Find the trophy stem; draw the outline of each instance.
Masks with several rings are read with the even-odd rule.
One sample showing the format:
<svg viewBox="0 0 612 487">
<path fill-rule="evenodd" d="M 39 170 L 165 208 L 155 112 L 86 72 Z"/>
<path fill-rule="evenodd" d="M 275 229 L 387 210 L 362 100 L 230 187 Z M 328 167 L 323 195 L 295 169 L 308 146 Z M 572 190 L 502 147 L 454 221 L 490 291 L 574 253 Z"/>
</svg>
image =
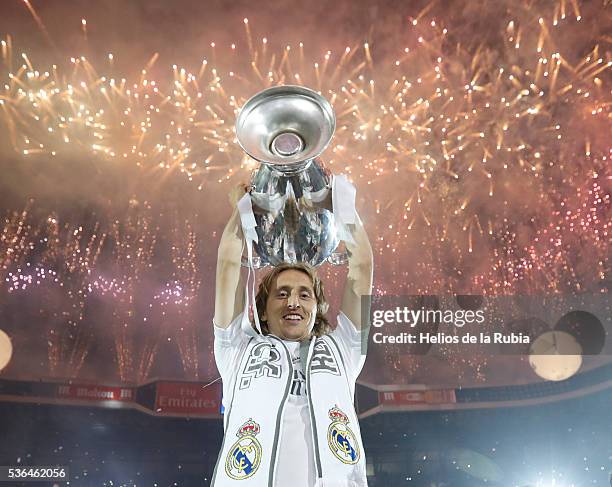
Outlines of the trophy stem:
<svg viewBox="0 0 612 487">
<path fill-rule="evenodd" d="M 281 175 L 288 176 L 296 175 L 306 170 L 312 164 L 313 158 L 305 161 L 298 163 L 284 165 L 276 164 L 272 163 L 262 162 L 262 164 L 267 166 L 273 171 Z"/>
</svg>

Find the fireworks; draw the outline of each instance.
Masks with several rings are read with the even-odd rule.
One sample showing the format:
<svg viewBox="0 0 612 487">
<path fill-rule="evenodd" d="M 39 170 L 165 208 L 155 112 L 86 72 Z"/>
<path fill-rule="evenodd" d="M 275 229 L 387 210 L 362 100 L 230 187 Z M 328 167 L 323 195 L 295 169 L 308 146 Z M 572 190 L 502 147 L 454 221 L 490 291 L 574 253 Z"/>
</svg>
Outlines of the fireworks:
<svg viewBox="0 0 612 487">
<path fill-rule="evenodd" d="M 47 338 L 48 348 L 48 361 L 51 375 L 77 376 L 89 352 L 94 336 L 92 328 L 82 321 L 86 297 L 85 284 L 88 275 L 96 263 L 106 236 L 95 224 L 90 238 L 85 238 L 82 226 L 73 226 L 68 223 L 61 225 L 56 214 L 47 218 L 47 227 L 45 231 L 45 247 L 41 260 L 41 264 L 57 271 L 51 271 L 53 288 L 42 294 L 39 312 L 43 323 L 48 320 Z"/>
<path fill-rule="evenodd" d="M 206 58 L 196 71 L 173 65 L 170 84 L 151 79 L 155 56 L 135 81 L 98 74 L 109 70 L 115 55 L 109 55 L 109 67 L 94 68 L 85 57 L 71 58 L 69 74 L 54 65 L 47 71 L 36 69 L 24 53 L 21 67 L 10 70 L 2 99 L 6 123 L 11 130 L 15 150 L 27 156 L 61 157 L 66 151 L 136 165 L 157 179 L 160 173 L 180 172 L 199 189 L 215 192 L 229 179 L 246 179 L 256 165 L 242 154 L 236 143 L 233 128 L 234 117 L 246 97 L 267 86 L 291 82 L 315 87 L 331 100 L 339 119 L 333 148 L 323 157 L 334 171 L 349 173 L 364 196 L 374 192 L 377 229 L 371 233 L 380 235 L 379 253 L 401 255 L 420 237 L 416 230 L 424 230 L 424 243 L 450 244 L 458 267 L 474 252 L 494 260 L 493 249 L 511 232 L 505 219 L 525 219 L 540 227 L 549 225 L 550 216 L 537 213 L 540 205 L 554 204 L 595 169 L 605 172 L 606 146 L 593 147 L 593 136 L 587 133 L 579 143 L 590 156 L 603 155 L 601 169 L 591 160 L 569 179 L 562 179 L 576 155 L 575 118 L 600 117 L 607 109 L 601 76 L 609 67 L 596 46 L 573 65 L 557 44 L 563 34 L 553 31 L 568 14 L 568 6 L 562 1 L 550 12 L 527 8 L 513 9 L 497 47 L 453 45 L 449 37 L 461 35 L 444 26 L 431 12 L 416 16 L 409 24 L 410 35 L 400 54 L 388 66 L 376 66 L 368 42 L 356 48 L 348 47 L 339 55 L 328 50 L 320 61 L 307 62 L 304 44 L 273 53 L 266 38 L 254 40 L 247 19 L 244 23 L 248 56 L 232 44 L 229 48 L 235 67 L 216 68 Z M 2 46 L 6 64 L 13 56 L 6 40 Z M 208 58 L 216 58 L 221 48 L 212 43 Z M 577 115 L 561 116 L 569 105 Z M 540 197 L 525 202 L 525 192 Z M 578 20 L 578 5 L 570 9 Z M 498 290 L 496 282 L 487 285 Z"/>
<path fill-rule="evenodd" d="M 91 237 L 85 239 L 82 227 L 75 227 L 67 223 L 62 225 L 56 215 L 50 215 L 42 225 L 34 231 L 28 240 L 12 238 L 13 244 L 19 241 L 18 249 L 29 249 L 28 256 L 21 252 L 21 259 L 28 257 L 36 259 L 38 263 L 26 262 L 22 264 L 15 260 L 6 266 L 7 272 L 5 282 L 8 293 L 15 295 L 27 293 L 34 294 L 38 307 L 35 313 L 35 326 L 42 328 L 35 333 L 44 332 L 47 345 L 49 372 L 52 376 L 76 377 L 80 370 L 89 351 L 93 337 L 92 330 L 83 324 L 83 314 L 87 292 L 85 284 L 89 273 L 98 259 L 105 237 L 96 224 Z M 14 223 L 8 219 L 4 235 L 8 235 Z M 22 228 L 25 212 L 20 215 Z M 15 235 L 19 236 L 22 232 L 18 229 Z M 16 257 L 18 253 L 13 251 L 12 256 Z"/>
<path fill-rule="evenodd" d="M 31 249 L 32 230 L 31 225 L 27 222 L 28 217 L 29 205 L 20 212 L 15 212 L 4 218 L 2 233 L 0 235 L 0 281 L 3 280 L 9 268 L 13 265 L 20 265 Z M 13 280 L 11 276 L 8 277 Z"/>
<path fill-rule="evenodd" d="M 200 318 L 197 314 L 194 304 L 200 290 L 201 280 L 198 258 L 196 234 L 189 220 L 181 222 L 176 214 L 173 219 L 171 246 L 171 251 L 173 267 L 173 280 L 160 295 L 155 297 L 161 300 L 161 305 L 164 309 L 162 315 L 168 326 L 174 323 L 179 324 L 175 328 L 176 339 L 180 354 L 184 372 L 186 376 L 197 379 L 199 375 L 198 341 L 197 341 Z M 208 342 L 205 354 L 208 359 L 205 367 L 208 374 L 212 367 L 212 343 Z"/>
<path fill-rule="evenodd" d="M 231 183 L 247 179 L 257 164 L 245 156 L 236 143 L 233 125 L 237 112 L 247 98 L 265 87 L 280 84 L 302 84 L 318 90 L 333 103 L 338 125 L 332 145 L 321 157 L 334 173 L 347 173 L 358 188 L 358 205 L 375 248 L 377 292 L 422 294 L 459 293 L 498 294 L 599 290 L 601 282 L 609 277 L 610 164 L 610 71 L 609 38 L 591 31 L 603 9 L 601 2 L 508 0 L 478 4 L 457 0 L 444 9 L 433 3 L 421 12 L 404 11 L 395 16 L 398 31 L 341 46 L 313 46 L 303 42 L 280 46 L 243 19 L 243 31 L 229 44 L 209 43 L 198 66 L 165 65 L 154 55 L 137 77 L 122 76 L 115 67 L 121 52 L 107 53 L 106 62 L 94 64 L 86 57 L 72 57 L 64 64 L 35 66 L 26 53 L 18 53 L 9 37 L 1 43 L 4 66 L 0 108 L 11 146 L 23 164 L 36 163 L 39 170 L 52 172 L 66 157 L 94 165 L 96 174 L 113 171 L 135 180 L 133 190 L 161 207 L 174 197 L 183 205 L 170 224 L 158 227 L 132 207 L 126 218 L 108 222 L 110 262 L 94 266 L 103 239 L 79 243 L 82 253 L 70 251 L 52 258 L 67 259 L 65 272 L 79 268 L 87 277 L 85 290 L 118 304 L 112 319 L 121 379 L 148 376 L 161 338 L 176 340 L 186 375 L 198 375 L 195 302 L 202 285 L 202 270 L 214 265 L 214 247 L 228 210 L 216 207 Z M 29 254 L 34 231 L 26 225 L 26 212 L 6 219 L 0 247 L 4 272 L 11 269 L 11 286 L 30 285 L 37 272 L 57 266 L 41 265 L 27 275 L 14 272 Z M 196 224 L 182 215 L 201 209 L 207 224 L 197 237 L 212 245 L 202 250 L 201 263 L 196 265 Z M 171 241 L 168 268 L 155 264 L 160 241 Z M 134 341 L 138 327 L 147 327 L 145 350 L 140 356 Z M 338 273 L 324 269 L 331 290 L 339 288 Z M 84 38 L 90 38 L 91 18 L 79 25 Z M 418 368 L 395 359 L 391 359 L 394 369 Z M 101 195 L 112 202 L 115 194 Z"/>
<path fill-rule="evenodd" d="M 329 77 L 324 77 L 332 52 L 327 53 L 320 68 L 317 62 L 309 75 L 293 71 L 290 46 L 286 47 L 278 58 L 273 54 L 268 58 L 265 37 L 259 50 L 251 50 L 251 63 L 239 63 L 251 67 L 250 72 L 230 71 L 224 75 L 205 58 L 196 73 L 173 64 L 171 83 L 160 83 L 149 76 L 157 57 L 152 58 L 136 82 L 100 75 L 85 57 L 71 58 L 68 73 L 64 73 L 56 64 L 44 71 L 35 69 L 24 52 L 21 56 L 23 64 L 12 71 L 11 40 L 1 41 L 8 81 L 0 99 L 15 151 L 25 156 L 43 155 L 58 158 L 67 153 L 134 164 L 153 173 L 178 171 L 197 184 L 198 189 L 238 176 L 244 179 L 255 165 L 244 157 L 237 145 L 233 128 L 234 119 L 244 97 L 268 86 L 285 83 L 314 84 L 334 101 L 340 122 L 351 117 L 355 108 L 348 98 L 340 97 L 328 87 L 336 85 L 339 73 L 345 68 L 349 74 L 359 72 L 365 64 L 353 61 L 353 52 L 347 48 Z M 225 83 L 232 86 L 239 83 L 241 96 L 228 95 Z M 304 52 L 301 43 L 298 66 L 304 68 Z M 110 70 L 114 55 L 108 54 L 109 65 L 100 69 Z M 249 36 L 249 46 L 254 49 L 252 41 Z M 263 64 L 268 66 L 264 76 Z"/>
<path fill-rule="evenodd" d="M 6 280 L 9 293 L 28 290 L 32 286 L 36 285 L 37 286 L 48 280 L 55 283 L 59 283 L 59 279 L 56 272 L 54 270 L 36 266 L 32 266 L 28 261 L 24 269 L 18 267 L 15 272 L 8 272 Z"/>
<path fill-rule="evenodd" d="M 112 328 L 115 340 L 115 354 L 120 379 L 125 382 L 142 380 L 148 376 L 159 342 L 155 333 L 144 333 L 141 341 L 137 339 L 141 318 L 136 314 L 138 286 L 152 259 L 158 233 L 153 226 L 153 218 L 150 205 L 146 202 L 141 205 L 133 200 L 124 219 L 113 221 L 111 235 L 114 241 L 112 268 L 113 274 L 121 276 L 121 282 L 124 283 L 126 292 L 115 293 L 112 305 Z M 140 341 L 138 349 L 135 345 Z"/>
</svg>

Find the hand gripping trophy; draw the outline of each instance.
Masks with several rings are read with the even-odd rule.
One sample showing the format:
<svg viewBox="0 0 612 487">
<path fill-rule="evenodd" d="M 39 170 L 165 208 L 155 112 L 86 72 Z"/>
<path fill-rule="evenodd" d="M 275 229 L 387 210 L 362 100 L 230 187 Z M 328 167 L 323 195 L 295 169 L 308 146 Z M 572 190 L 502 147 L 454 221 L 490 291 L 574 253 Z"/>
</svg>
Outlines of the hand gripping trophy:
<svg viewBox="0 0 612 487">
<path fill-rule="evenodd" d="M 236 131 L 239 144 L 249 156 L 262 163 L 253 175 L 250 186 L 242 185 L 229 194 L 234 210 L 220 240 L 217 264 L 214 327 L 214 356 L 223 381 L 224 438 L 213 476 L 213 486 L 367 486 L 365 456 L 354 403 L 355 382 L 364 364 L 369 320 L 366 303 L 372 288 L 373 258 L 369 240 L 355 208 L 355 189 L 344 176 L 332 176 L 318 158 L 332 139 L 336 121 L 330 102 L 312 90 L 298 86 L 276 86 L 260 92 L 246 102 L 237 117 Z M 326 261 L 339 266 L 348 263 L 348 273 L 335 328 L 328 319 L 324 287 L 314 268 Z M 254 272 L 269 265 L 271 269 L 263 276 L 255 294 Z M 344 241 L 346 252 L 336 252 L 340 241 Z M 242 267 L 248 267 L 246 279 Z"/>
</svg>

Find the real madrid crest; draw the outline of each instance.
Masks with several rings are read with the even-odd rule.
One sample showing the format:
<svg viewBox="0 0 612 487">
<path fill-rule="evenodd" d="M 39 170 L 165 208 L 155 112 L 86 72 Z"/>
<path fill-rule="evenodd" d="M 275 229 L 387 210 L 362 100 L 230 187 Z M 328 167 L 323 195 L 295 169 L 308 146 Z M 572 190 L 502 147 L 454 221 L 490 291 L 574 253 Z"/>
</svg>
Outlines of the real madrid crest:
<svg viewBox="0 0 612 487">
<path fill-rule="evenodd" d="M 248 478 L 255 474 L 260 464 L 262 455 L 262 448 L 256 436 L 260 431 L 260 425 L 250 419 L 241 426 L 236 434 L 239 439 L 231 446 L 226 459 L 225 466 L 226 473 L 233 479 L 239 480 Z"/>
<path fill-rule="evenodd" d="M 352 431 L 348 426 L 349 421 L 347 415 L 340 410 L 336 405 L 329 410 L 328 416 L 332 421 L 328 429 L 328 444 L 333 454 L 341 461 L 346 464 L 354 464 L 358 462 L 360 455 L 359 445 Z"/>
</svg>

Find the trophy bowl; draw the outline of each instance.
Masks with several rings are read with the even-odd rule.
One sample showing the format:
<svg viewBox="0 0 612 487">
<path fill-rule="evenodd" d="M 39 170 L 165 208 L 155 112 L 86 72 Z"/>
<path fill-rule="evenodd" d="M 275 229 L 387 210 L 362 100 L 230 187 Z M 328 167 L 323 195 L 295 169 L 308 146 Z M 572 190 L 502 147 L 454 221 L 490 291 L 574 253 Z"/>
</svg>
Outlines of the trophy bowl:
<svg viewBox="0 0 612 487">
<path fill-rule="evenodd" d="M 318 158 L 329 144 L 335 129 L 335 116 L 330 103 L 319 94 L 305 87 L 288 85 L 269 88 L 250 98 L 241 109 L 236 122 L 236 133 L 239 144 L 248 155 L 262 164 L 252 174 L 250 194 L 258 240 L 254 245 L 258 258 L 255 266 L 278 265 L 283 262 L 306 262 L 316 267 L 328 259 L 335 263 L 342 261 L 334 253 L 339 243 L 331 196 L 333 177 Z"/>
</svg>

